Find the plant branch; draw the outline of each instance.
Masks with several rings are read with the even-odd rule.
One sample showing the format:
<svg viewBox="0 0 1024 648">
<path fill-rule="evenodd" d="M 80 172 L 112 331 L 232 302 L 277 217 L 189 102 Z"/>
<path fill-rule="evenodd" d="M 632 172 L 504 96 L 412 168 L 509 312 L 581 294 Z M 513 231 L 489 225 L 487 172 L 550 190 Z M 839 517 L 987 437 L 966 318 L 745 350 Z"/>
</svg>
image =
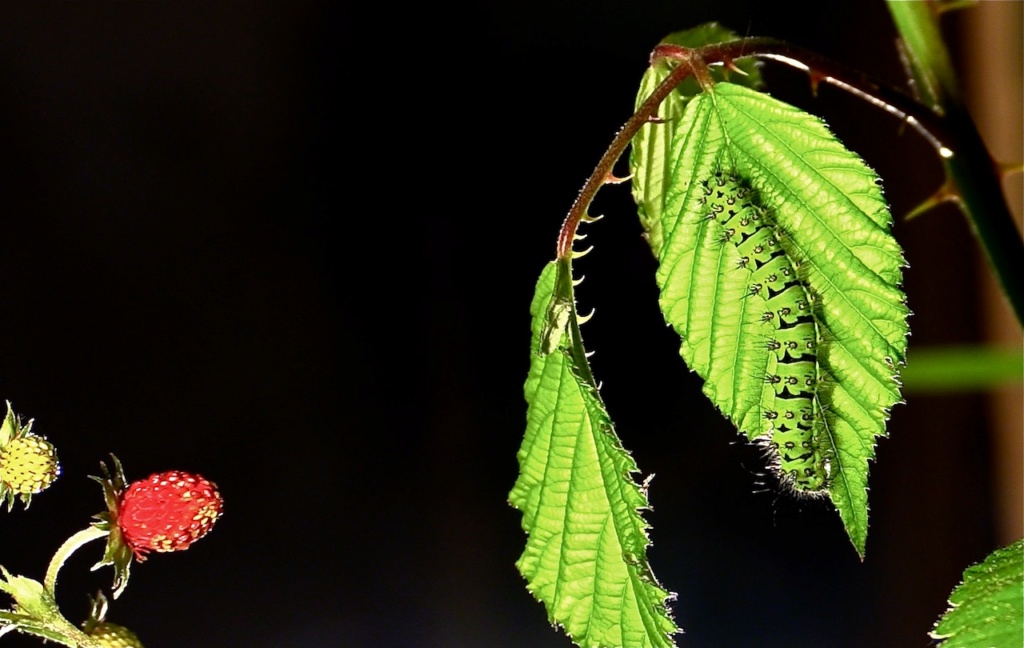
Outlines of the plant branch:
<svg viewBox="0 0 1024 648">
<path fill-rule="evenodd" d="M 579 224 L 585 215 L 598 190 L 610 180 L 613 166 L 639 129 L 654 118 L 661 103 L 671 92 L 680 83 L 692 73 L 693 66 L 688 58 L 681 62 L 655 89 L 623 126 L 613 140 L 579 193 L 562 225 L 557 246 L 557 259 L 572 259 L 572 244 Z"/>
<path fill-rule="evenodd" d="M 692 48 L 666 44 L 658 45 L 651 54 L 652 65 L 660 59 L 671 59 L 679 63 L 621 128 L 579 193 L 562 226 L 557 247 L 558 258 L 568 258 L 572 255 L 571 245 L 578 225 L 597 192 L 606 182 L 612 167 L 640 128 L 654 117 L 660 104 L 683 80 L 694 73 L 705 87 L 710 83 L 706 67 L 717 64 L 729 66 L 737 59 L 752 57 L 772 59 L 808 72 L 815 87 L 821 81 L 837 86 L 896 116 L 921 134 L 944 156 L 949 154 L 943 139 L 951 139 L 940 117 L 903 92 L 887 86 L 849 67 L 799 47 L 771 38 L 753 37 Z"/>
<path fill-rule="evenodd" d="M 981 242 L 989 263 L 995 272 L 1019 322 L 1024 324 L 1024 273 L 1020 267 L 1024 254 L 1024 244 L 1002 192 L 999 167 L 993 160 L 963 102 L 950 56 L 942 39 L 935 6 L 928 3 L 886 1 L 910 60 L 912 78 L 919 85 L 938 86 L 934 96 L 936 111 L 945 114 L 950 130 L 958 137 L 951 147 L 956 154 L 944 161 L 948 184 L 953 188 L 957 202 L 966 215 L 974 233 Z"/>
<path fill-rule="evenodd" d="M 55 587 L 58 574 L 64 563 L 77 549 L 93 540 L 107 536 L 109 532 L 90 525 L 85 529 L 76 533 L 63 543 L 51 560 L 44 578 L 44 587 L 51 595 L 55 595 Z"/>
<path fill-rule="evenodd" d="M 947 102 L 960 103 L 960 95 L 956 77 L 949 54 L 943 41 L 937 18 L 937 4 L 932 2 L 899 2 L 885 0 L 908 58 L 910 79 L 924 100 L 938 112 L 944 112 L 943 106 Z"/>
<path fill-rule="evenodd" d="M 754 57 L 776 61 L 808 73 L 814 88 L 821 82 L 838 87 L 897 117 L 919 133 L 944 157 L 952 154 L 948 149 L 955 143 L 955 137 L 942 117 L 907 94 L 851 67 L 827 58 L 809 50 L 773 38 L 753 37 L 704 46 L 696 49 L 706 65 L 721 64 L 728 65 L 737 59 Z M 680 59 L 693 56 L 685 47 L 664 44 L 656 47 L 652 54 L 652 61 L 661 58 Z"/>
<path fill-rule="evenodd" d="M 1020 322 L 1024 322 L 1024 274 L 1019 267 L 1024 256 L 1024 246 L 1002 194 L 998 171 L 967 112 L 953 107 L 941 115 L 906 94 L 846 65 L 776 39 L 755 37 L 691 48 L 665 44 L 657 46 L 651 54 L 652 63 L 665 58 L 676 60 L 678 64 L 622 127 L 577 196 L 562 226 L 556 252 L 559 259 L 570 259 L 576 230 L 598 190 L 609 180 L 612 167 L 640 128 L 654 117 L 660 104 L 679 83 L 693 73 L 706 86 L 707 66 L 718 64 L 729 66 L 737 59 L 752 57 L 774 60 L 807 72 L 814 88 L 822 81 L 846 91 L 895 116 L 922 135 L 938 153 L 953 181 L 954 196 L 965 212 Z"/>
</svg>

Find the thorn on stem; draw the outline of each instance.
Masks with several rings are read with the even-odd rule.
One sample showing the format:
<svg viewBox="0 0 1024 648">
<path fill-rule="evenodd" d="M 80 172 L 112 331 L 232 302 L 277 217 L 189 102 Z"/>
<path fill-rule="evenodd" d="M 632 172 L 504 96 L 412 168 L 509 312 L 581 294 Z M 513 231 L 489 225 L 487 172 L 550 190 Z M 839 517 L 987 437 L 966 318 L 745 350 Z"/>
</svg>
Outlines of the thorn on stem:
<svg viewBox="0 0 1024 648">
<path fill-rule="evenodd" d="M 818 94 L 818 91 L 821 81 L 826 80 L 827 76 L 810 69 L 808 75 L 810 85 L 810 89 L 813 97 L 817 98 Z"/>
<path fill-rule="evenodd" d="M 629 174 L 623 177 L 614 176 L 614 172 L 609 172 L 606 176 L 604 180 L 604 184 L 611 184 L 615 185 L 623 183 L 628 181 L 632 179 L 633 175 Z"/>
<path fill-rule="evenodd" d="M 730 71 L 745 77 L 749 76 L 747 72 L 738 67 L 732 59 L 727 59 L 729 60 L 724 61 L 725 68 Z"/>
<path fill-rule="evenodd" d="M 908 120 L 905 116 L 905 118 L 899 120 L 899 125 L 897 131 L 897 137 L 903 137 L 906 131 L 906 128 L 908 124 Z"/>
<path fill-rule="evenodd" d="M 999 175 L 1005 178 L 1011 175 L 1018 174 L 1024 172 L 1024 162 L 997 162 L 996 164 Z"/>
<path fill-rule="evenodd" d="M 934 13 L 938 16 L 948 12 L 972 7 L 977 4 L 980 0 L 946 0 L 944 1 L 931 3 Z"/>
<path fill-rule="evenodd" d="M 942 204 L 949 202 L 960 203 L 961 197 L 956 187 L 951 178 L 947 177 L 941 186 L 931 195 L 910 211 L 903 219 L 909 221 Z"/>
<path fill-rule="evenodd" d="M 589 246 L 588 248 L 579 251 L 573 250 L 572 255 L 572 259 L 578 259 L 583 257 L 590 253 L 593 250 L 594 246 Z"/>
</svg>

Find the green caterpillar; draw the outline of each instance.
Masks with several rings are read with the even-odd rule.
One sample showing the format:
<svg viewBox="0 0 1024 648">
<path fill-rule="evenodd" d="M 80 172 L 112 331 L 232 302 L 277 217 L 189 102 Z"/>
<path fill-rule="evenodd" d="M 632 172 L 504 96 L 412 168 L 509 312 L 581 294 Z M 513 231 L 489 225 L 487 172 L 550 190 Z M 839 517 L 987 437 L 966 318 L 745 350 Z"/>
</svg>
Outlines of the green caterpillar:
<svg viewBox="0 0 1024 648">
<path fill-rule="evenodd" d="M 819 381 L 817 352 L 820 339 L 811 294 L 799 275 L 793 257 L 784 244 L 785 233 L 776 223 L 770 210 L 759 204 L 755 191 L 735 174 L 718 170 L 712 177 L 700 183 L 700 204 L 705 217 L 720 224 L 722 244 L 732 242 L 740 256 L 739 267 L 750 272 L 749 297 L 762 299 L 764 310 L 761 320 L 766 329 L 768 359 L 765 380 L 773 389 L 763 390 L 760 405 L 763 416 L 762 436 L 783 485 L 799 493 L 810 495 L 824 494 L 828 489 L 830 461 L 823 441 L 828 423 L 817 398 Z"/>
</svg>

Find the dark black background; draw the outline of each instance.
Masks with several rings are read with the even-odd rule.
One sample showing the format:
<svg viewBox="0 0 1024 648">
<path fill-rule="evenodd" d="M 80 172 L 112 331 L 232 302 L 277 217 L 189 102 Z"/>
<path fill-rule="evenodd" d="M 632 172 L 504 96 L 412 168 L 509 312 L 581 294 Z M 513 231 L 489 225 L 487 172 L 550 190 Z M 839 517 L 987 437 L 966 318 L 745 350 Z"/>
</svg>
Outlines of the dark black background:
<svg viewBox="0 0 1024 648">
<path fill-rule="evenodd" d="M 103 507 L 98 486 L 86 478 L 110 451 L 120 456 L 131 479 L 170 467 L 199 472 L 220 484 L 227 512 L 211 536 L 182 555 L 157 555 L 138 567 L 111 618 L 135 629 L 150 647 L 567 647 L 512 566 L 524 543 L 519 514 L 506 504 L 525 418 L 522 384 L 528 363 L 528 305 L 540 267 L 553 256 L 558 225 L 580 186 L 629 110 L 650 49 L 664 34 L 717 18 L 739 32 L 784 38 L 900 83 L 893 30 L 882 2 L 797 3 L 644 1 L 638 2 L 513 2 L 464 5 L 368 3 L 6 3 L 0 14 L 0 393 L 58 446 L 65 474 L 28 509 L 0 515 L 0 564 L 39 578 L 53 549 Z M 994 549 L 981 398 L 911 396 L 893 412 L 891 439 L 881 441 L 872 477 L 872 528 L 862 565 L 829 506 L 778 496 L 756 450 L 743 444 L 701 395 L 657 309 L 653 259 L 642 242 L 627 188 L 610 188 L 592 210 L 609 217 L 588 230 L 596 250 L 575 267 L 587 277 L 577 296 L 598 315 L 584 330 L 612 417 L 651 485 L 654 573 L 679 596 L 673 607 L 686 646 L 927 646 L 926 634 L 964 567 Z M 914 315 L 911 348 L 976 338 L 975 246 L 959 213 L 945 207 L 920 220 L 895 225 L 911 266 L 904 281 Z M 766 71 L 773 94 L 822 115 L 881 175 L 896 214 L 905 213 L 937 184 L 941 173 L 932 151 L 891 119 L 828 87 L 813 99 L 801 75 L 775 66 Z M 66 567 L 59 598 L 70 617 L 84 616 L 86 594 L 109 584 L 110 570 L 88 573 L 101 549 L 85 548 Z M 38 644 L 5 636 L 6 646 Z"/>
</svg>

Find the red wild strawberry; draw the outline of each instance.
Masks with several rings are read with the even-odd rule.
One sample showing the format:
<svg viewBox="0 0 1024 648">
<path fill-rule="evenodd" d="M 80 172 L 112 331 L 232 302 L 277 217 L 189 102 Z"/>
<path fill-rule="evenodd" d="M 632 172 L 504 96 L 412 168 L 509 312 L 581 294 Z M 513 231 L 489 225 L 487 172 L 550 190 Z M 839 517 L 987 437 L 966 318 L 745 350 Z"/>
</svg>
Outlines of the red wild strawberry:
<svg viewBox="0 0 1024 648">
<path fill-rule="evenodd" d="M 125 543 L 133 552 L 137 560 L 142 561 L 148 551 L 167 552 L 183 550 L 208 533 L 221 514 L 223 502 L 215 484 L 200 476 L 178 471 L 169 471 L 155 474 L 144 480 L 133 482 L 121 496 L 116 519 Z"/>
<path fill-rule="evenodd" d="M 102 477 L 93 477 L 103 488 L 106 510 L 96 515 L 93 527 L 108 534 L 104 556 L 96 566 L 112 565 L 115 570 L 113 592 L 115 599 L 127 585 L 132 561 L 142 562 L 149 551 L 166 552 L 183 550 L 208 533 L 222 512 L 223 500 L 215 484 L 200 476 L 180 471 L 170 471 L 154 474 L 146 479 L 127 484 L 122 466 L 116 457 L 112 455 L 112 471 L 101 461 Z"/>
</svg>

